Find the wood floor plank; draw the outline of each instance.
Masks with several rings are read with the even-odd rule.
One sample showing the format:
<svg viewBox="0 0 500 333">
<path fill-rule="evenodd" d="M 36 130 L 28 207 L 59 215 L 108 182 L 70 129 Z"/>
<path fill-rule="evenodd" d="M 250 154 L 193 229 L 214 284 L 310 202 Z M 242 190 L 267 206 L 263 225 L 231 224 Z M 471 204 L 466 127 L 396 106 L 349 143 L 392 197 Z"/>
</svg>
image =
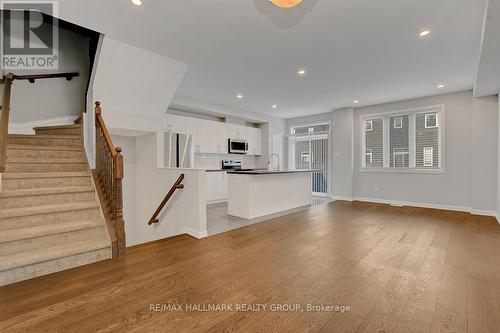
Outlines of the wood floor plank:
<svg viewBox="0 0 500 333">
<path fill-rule="evenodd" d="M 116 261 L 105 261 L 0 288 L 0 332 L 8 332 L 288 332 L 500 332 L 500 227 L 494 219 L 465 213 L 406 207 L 394 207 L 370 203 L 337 201 L 200 240 L 182 236 L 129 249 L 126 257 Z M 300 305 L 297 311 L 281 309 L 259 311 L 252 307 L 242 311 L 187 311 L 186 306 L 211 304 Z M 155 304 L 182 307 L 181 311 L 167 310 L 153 311 Z M 351 311 L 325 311 L 324 305 L 344 305 Z M 315 311 L 304 311 L 309 306 L 315 305 Z"/>
</svg>

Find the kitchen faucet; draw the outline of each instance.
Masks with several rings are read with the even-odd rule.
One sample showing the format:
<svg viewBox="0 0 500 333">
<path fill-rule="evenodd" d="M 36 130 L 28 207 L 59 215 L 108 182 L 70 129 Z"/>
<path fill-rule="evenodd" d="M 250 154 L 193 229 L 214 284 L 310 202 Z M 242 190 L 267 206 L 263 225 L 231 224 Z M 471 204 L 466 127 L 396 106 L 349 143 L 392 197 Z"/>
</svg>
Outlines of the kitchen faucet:
<svg viewBox="0 0 500 333">
<path fill-rule="evenodd" d="M 276 156 L 278 160 L 278 166 L 277 171 L 280 171 L 280 156 L 278 154 L 274 153 L 270 155 L 269 159 L 268 164 L 271 165 L 271 161 L 273 156 Z"/>
</svg>

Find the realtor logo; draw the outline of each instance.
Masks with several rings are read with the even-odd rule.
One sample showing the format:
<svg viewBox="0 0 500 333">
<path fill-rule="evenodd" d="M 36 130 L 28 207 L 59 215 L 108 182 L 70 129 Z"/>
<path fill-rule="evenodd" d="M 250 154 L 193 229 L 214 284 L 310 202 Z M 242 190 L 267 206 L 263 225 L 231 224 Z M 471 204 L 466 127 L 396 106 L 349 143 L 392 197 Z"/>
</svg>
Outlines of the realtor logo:
<svg viewBox="0 0 500 333">
<path fill-rule="evenodd" d="M 56 1 L 0 1 L 1 17 L 1 70 L 22 70 L 33 69 L 58 70 L 58 28 L 57 24 L 58 8 Z"/>
</svg>

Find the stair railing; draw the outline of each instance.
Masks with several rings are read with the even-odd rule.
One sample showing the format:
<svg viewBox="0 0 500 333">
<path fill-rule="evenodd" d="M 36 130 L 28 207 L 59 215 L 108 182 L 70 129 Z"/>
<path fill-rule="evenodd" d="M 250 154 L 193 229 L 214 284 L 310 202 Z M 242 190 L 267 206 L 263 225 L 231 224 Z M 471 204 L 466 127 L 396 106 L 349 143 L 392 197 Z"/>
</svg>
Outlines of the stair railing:
<svg viewBox="0 0 500 333">
<path fill-rule="evenodd" d="M 10 73 L 5 76 L 3 82 L 4 86 L 3 91 L 3 96 L 1 109 L 0 124 L 0 173 L 4 172 L 6 167 L 7 155 L 8 133 L 10 107 L 11 93 L 12 83 L 14 79 L 14 74 Z"/>
<path fill-rule="evenodd" d="M 123 205 L 122 180 L 124 175 L 122 149 L 114 146 L 111 137 L 103 119 L 101 106 L 100 102 L 95 102 L 96 149 L 96 163 L 95 176 L 99 194 L 102 198 L 101 199 L 106 220 L 111 237 L 113 253 L 113 258 L 117 258 L 124 255 L 126 250 L 124 222 L 123 217 Z"/>
<path fill-rule="evenodd" d="M 153 225 L 151 224 L 159 223 L 159 221 L 158 217 L 161 212 L 176 190 L 185 188 L 182 182 L 185 176 L 184 174 L 181 174 L 177 180 L 167 194 L 151 218 L 148 223 L 148 225 Z"/>
<path fill-rule="evenodd" d="M 31 75 L 16 75 L 12 73 L 9 73 L 2 78 L 0 82 L 4 85 L 2 104 L 0 107 L 1 112 L 0 121 L 0 173 L 4 172 L 6 167 L 7 157 L 8 131 L 9 119 L 11 107 L 11 96 L 12 84 L 14 80 L 27 80 L 32 83 L 39 79 L 64 78 L 69 81 L 74 77 L 80 76 L 78 72 L 69 72 L 67 73 L 41 74 Z"/>
</svg>

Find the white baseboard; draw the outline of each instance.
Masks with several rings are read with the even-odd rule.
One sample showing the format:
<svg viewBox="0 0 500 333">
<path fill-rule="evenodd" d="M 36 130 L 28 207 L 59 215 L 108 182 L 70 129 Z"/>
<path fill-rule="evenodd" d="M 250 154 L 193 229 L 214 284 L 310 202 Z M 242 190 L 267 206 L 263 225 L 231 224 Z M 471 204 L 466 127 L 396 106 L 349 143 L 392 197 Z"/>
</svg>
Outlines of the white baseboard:
<svg viewBox="0 0 500 333">
<path fill-rule="evenodd" d="M 497 217 L 497 212 L 495 211 L 481 210 L 477 210 L 473 209 L 469 212 L 474 215 L 486 216 L 490 216 Z"/>
<path fill-rule="evenodd" d="M 195 238 L 200 239 L 208 237 L 208 233 L 207 230 L 203 231 L 200 232 L 190 227 L 184 227 L 184 233 L 185 233 Z"/>
<path fill-rule="evenodd" d="M 352 197 L 336 196 L 331 196 L 332 201 L 353 201 L 353 198 Z"/>
<path fill-rule="evenodd" d="M 387 204 L 400 207 L 405 206 L 424 208 L 438 209 L 445 210 L 456 211 L 467 212 L 471 212 L 471 208 L 467 207 L 447 205 L 433 204 L 428 203 L 412 202 L 392 200 L 373 198 L 359 197 L 355 197 L 352 199 L 356 201 L 371 202 L 376 203 Z"/>
<path fill-rule="evenodd" d="M 207 204 L 208 205 L 222 203 L 229 201 L 226 199 L 220 199 L 222 200 L 217 200 L 207 201 L 206 205 Z"/>
<path fill-rule="evenodd" d="M 425 208 L 454 211 L 468 212 L 474 215 L 489 216 L 495 217 L 500 225 L 500 215 L 498 215 L 496 211 L 482 210 L 478 210 L 468 207 L 448 205 L 432 204 L 428 203 L 412 202 L 392 200 L 382 199 L 377 198 L 357 197 L 349 197 L 333 196 L 331 200 L 354 201 L 369 202 L 373 203 L 388 204 L 392 206 L 398 207 L 402 207 L 406 206 L 413 207 Z"/>
<path fill-rule="evenodd" d="M 40 120 L 25 122 L 11 122 L 9 125 L 9 134 L 25 134 L 32 135 L 36 133 L 32 128 L 38 127 L 49 126 L 72 125 L 77 116 L 67 116 L 63 117 L 53 118 Z"/>
</svg>

